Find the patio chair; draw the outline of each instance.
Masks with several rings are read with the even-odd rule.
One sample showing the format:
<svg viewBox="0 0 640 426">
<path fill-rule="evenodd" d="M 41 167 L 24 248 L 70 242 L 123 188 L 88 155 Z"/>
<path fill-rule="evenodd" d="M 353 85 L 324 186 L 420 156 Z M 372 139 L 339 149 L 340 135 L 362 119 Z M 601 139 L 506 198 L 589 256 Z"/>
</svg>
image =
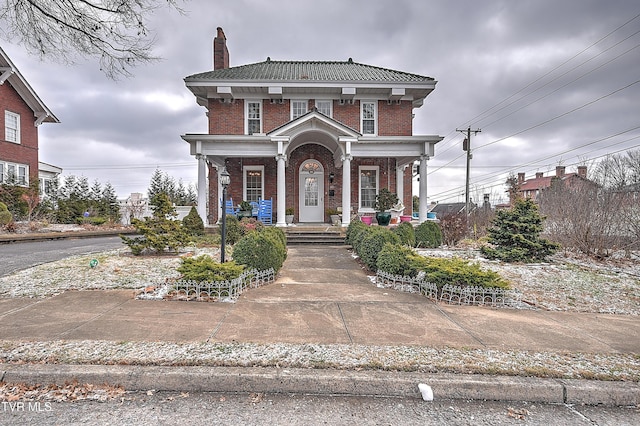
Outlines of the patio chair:
<svg viewBox="0 0 640 426">
<path fill-rule="evenodd" d="M 259 221 L 266 225 L 272 225 L 272 199 L 267 200 L 260 200 L 257 218 Z"/>
</svg>

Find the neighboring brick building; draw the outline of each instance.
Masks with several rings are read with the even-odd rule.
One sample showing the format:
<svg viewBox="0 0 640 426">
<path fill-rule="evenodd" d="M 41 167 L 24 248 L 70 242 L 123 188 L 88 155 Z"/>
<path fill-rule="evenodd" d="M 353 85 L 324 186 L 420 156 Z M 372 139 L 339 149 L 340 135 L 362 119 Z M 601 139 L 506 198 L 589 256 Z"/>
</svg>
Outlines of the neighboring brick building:
<svg viewBox="0 0 640 426">
<path fill-rule="evenodd" d="M 536 202 L 540 193 L 551 186 L 554 180 L 560 181 L 564 186 L 571 187 L 586 182 L 593 185 L 593 183 L 587 179 L 587 166 L 579 166 L 576 173 L 565 173 L 565 166 L 557 166 L 555 175 L 551 176 L 546 176 L 541 172 L 536 173 L 535 177 L 530 179 L 525 179 L 525 173 L 518 173 L 518 179 L 519 191 L 523 198 L 529 198 Z"/>
<path fill-rule="evenodd" d="M 285 209 L 293 206 L 296 221 L 310 223 L 327 221 L 326 209 L 338 209 L 360 214 L 373 212 L 373 203 L 380 188 L 387 187 L 398 195 L 406 207 L 405 214 L 412 214 L 412 164 L 419 160 L 422 175 L 426 177 L 426 162 L 434 153 L 434 145 L 444 138 L 436 135 L 412 135 L 413 112 L 435 88 L 436 82 L 433 78 L 347 61 L 274 61 L 269 58 L 263 62 L 229 68 L 229 55 L 223 30 L 219 27 L 214 42 L 214 70 L 185 77 L 186 86 L 196 97 L 197 103 L 207 109 L 209 134 L 183 134 L 183 139 L 190 144 L 190 152 L 199 159 L 198 188 L 198 212 L 212 224 L 220 215 L 221 191 L 217 174 L 225 167 L 232 179 L 228 192 L 236 205 L 242 200 L 273 199 L 278 226 L 285 226 Z M 427 208 L 426 178 L 420 181 L 420 221 L 426 220 Z M 349 225 L 350 215 L 343 213 L 343 226 Z M 208 192 L 206 176 L 208 168 Z"/>
<path fill-rule="evenodd" d="M 31 182 L 37 182 L 39 177 L 38 140 L 38 126 L 44 122 L 58 123 L 59 121 L 40 99 L 3 50 L 0 47 L 0 110 L 4 116 L 0 123 L 0 183 L 10 183 L 28 187 Z"/>
</svg>

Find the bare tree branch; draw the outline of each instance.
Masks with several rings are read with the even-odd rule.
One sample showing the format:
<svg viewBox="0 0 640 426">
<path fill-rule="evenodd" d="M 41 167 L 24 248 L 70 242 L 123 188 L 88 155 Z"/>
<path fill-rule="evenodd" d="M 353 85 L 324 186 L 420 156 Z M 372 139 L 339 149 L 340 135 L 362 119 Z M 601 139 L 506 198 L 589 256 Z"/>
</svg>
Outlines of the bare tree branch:
<svg viewBox="0 0 640 426">
<path fill-rule="evenodd" d="M 152 54 L 152 49 L 155 39 L 150 33 L 147 22 L 148 17 L 161 7 L 170 7 L 183 14 L 177 4 L 180 0 L 0 0 L 0 36 L 6 40 L 20 43 L 31 53 L 36 54 L 42 58 L 51 58 L 64 63 L 76 63 L 77 56 L 98 58 L 101 71 L 110 78 L 115 79 L 121 76 L 132 76 L 131 68 L 143 63 L 147 63 L 159 59 Z"/>
</svg>

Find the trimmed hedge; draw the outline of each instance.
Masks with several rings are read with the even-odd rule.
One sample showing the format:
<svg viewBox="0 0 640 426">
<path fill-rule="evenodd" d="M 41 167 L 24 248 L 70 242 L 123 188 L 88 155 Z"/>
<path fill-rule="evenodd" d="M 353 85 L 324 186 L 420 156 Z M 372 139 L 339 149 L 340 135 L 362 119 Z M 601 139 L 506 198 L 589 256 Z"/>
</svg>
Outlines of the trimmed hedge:
<svg viewBox="0 0 640 426">
<path fill-rule="evenodd" d="M 426 221 L 418 225 L 416 229 L 415 229 L 416 247 L 427 248 L 436 248 L 442 245 L 442 233 L 440 228 L 438 224 L 434 222 L 430 221 Z"/>
<path fill-rule="evenodd" d="M 377 269 L 394 275 L 407 276 L 413 277 L 417 275 L 416 263 L 411 259 L 416 255 L 411 248 L 406 246 L 388 243 L 385 243 L 378 256 L 376 265 Z"/>
<path fill-rule="evenodd" d="M 385 243 L 389 243 L 399 245 L 400 241 L 399 237 L 388 228 L 376 226 L 371 228 L 361 234 L 364 234 L 357 250 L 359 255 L 362 260 L 370 270 L 375 271 L 377 270 L 377 263 L 378 257 Z"/>
<path fill-rule="evenodd" d="M 416 239 L 415 232 L 414 228 L 412 224 L 408 222 L 402 222 L 396 227 L 392 229 L 400 239 L 402 244 L 411 247 L 415 247 L 416 243 Z"/>
<path fill-rule="evenodd" d="M 250 232 L 242 238 L 234 245 L 233 252 L 233 258 L 236 263 L 244 265 L 250 269 L 255 269 L 262 271 L 272 268 L 277 272 L 282 266 L 286 257 L 286 247 L 276 232 L 264 230 L 269 229 L 277 229 L 275 228 L 264 228 L 262 231 Z"/>
</svg>

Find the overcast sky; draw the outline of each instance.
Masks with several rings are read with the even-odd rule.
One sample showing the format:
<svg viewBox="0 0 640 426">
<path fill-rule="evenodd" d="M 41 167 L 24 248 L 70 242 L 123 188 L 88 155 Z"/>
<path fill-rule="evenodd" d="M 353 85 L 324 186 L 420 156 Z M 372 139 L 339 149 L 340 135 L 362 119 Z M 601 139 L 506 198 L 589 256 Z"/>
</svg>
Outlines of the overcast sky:
<svg viewBox="0 0 640 426">
<path fill-rule="evenodd" d="M 164 60 L 133 69 L 134 77 L 113 82 L 100 73 L 97 61 L 85 61 L 69 66 L 29 56 L 21 46 L 2 41 L 3 49 L 61 123 L 40 125 L 40 160 L 63 168 L 65 173 L 111 183 L 122 199 L 132 192 L 146 192 L 153 171 L 158 168 L 186 184 L 197 182 L 196 162 L 180 134 L 207 132 L 206 114 L 183 83 L 186 76 L 212 69 L 212 41 L 218 26 L 224 28 L 232 67 L 266 60 L 267 56 L 274 60 L 348 60 L 433 77 L 438 81 L 436 89 L 415 112 L 414 135 L 438 134 L 446 138 L 436 146 L 435 157 L 428 162 L 429 201 L 464 201 L 465 157 L 461 146 L 464 135 L 455 129 L 482 129 L 472 138 L 471 187 L 472 198 L 491 192 L 493 202 L 504 196 L 504 182 L 509 173 L 552 173 L 560 163 L 571 173 L 579 163 L 590 165 L 605 154 L 640 148 L 640 4 L 635 0 L 486 0 L 482 1 L 344 0 L 192 0 L 184 3 L 185 16 L 165 8 L 149 19 L 157 39 L 154 52 Z"/>
</svg>

